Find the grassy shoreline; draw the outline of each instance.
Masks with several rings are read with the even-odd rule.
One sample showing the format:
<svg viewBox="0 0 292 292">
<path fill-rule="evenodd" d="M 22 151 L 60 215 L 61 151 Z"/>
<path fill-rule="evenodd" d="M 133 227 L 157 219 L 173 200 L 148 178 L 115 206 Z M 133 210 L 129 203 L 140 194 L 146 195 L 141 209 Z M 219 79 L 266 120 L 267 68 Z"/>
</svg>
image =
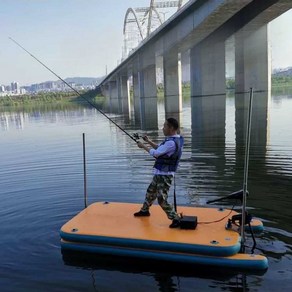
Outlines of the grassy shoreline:
<svg viewBox="0 0 292 292">
<path fill-rule="evenodd" d="M 70 105 L 76 105 L 89 106 L 86 100 L 94 104 L 98 107 L 102 107 L 106 99 L 107 98 L 99 94 L 95 88 L 94 90 L 84 91 L 80 92 L 80 97 L 73 92 L 44 92 L 36 94 L 29 94 L 9 96 L 4 96 L 0 97 L 0 110 L 13 107 L 17 108 L 38 106 L 51 105 L 57 105 L 61 106 Z M 283 93 L 292 90 L 292 78 L 285 78 L 272 78 L 272 92 L 279 92 Z M 184 99 L 188 99 L 190 96 L 190 85 L 191 84 L 187 83 L 182 86 L 183 95 Z M 158 86 L 157 91 L 158 100 L 162 100 L 164 97 L 163 87 Z M 227 89 L 232 89 L 233 85 L 232 79 L 227 84 Z"/>
<path fill-rule="evenodd" d="M 96 103 L 97 106 L 102 104 L 105 98 L 101 96 L 96 94 L 97 93 L 93 90 L 87 91 L 80 92 L 81 96 L 76 95 L 74 92 L 53 92 L 33 94 L 16 95 L 8 96 L 4 96 L 0 97 L 0 108 L 15 107 L 19 107 L 45 105 L 53 104 L 56 105 L 76 104 L 80 104 L 84 105 L 87 104 L 86 100 L 89 100 L 91 102 Z"/>
<path fill-rule="evenodd" d="M 4 96 L 0 98 L 0 106 L 20 106 L 32 104 L 57 103 L 55 102 L 59 103 L 70 102 L 77 98 L 75 97 L 77 96 L 73 96 L 72 93 L 41 93 L 42 94 L 27 95 L 29 94 L 21 95 Z"/>
</svg>

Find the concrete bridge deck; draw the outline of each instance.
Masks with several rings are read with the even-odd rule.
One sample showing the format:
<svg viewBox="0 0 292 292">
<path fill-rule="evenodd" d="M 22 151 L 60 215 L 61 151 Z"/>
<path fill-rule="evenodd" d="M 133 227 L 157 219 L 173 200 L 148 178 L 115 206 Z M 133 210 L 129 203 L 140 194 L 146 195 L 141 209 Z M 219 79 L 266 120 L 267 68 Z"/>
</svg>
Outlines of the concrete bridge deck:
<svg viewBox="0 0 292 292">
<path fill-rule="evenodd" d="M 250 87 L 259 92 L 254 103 L 254 121 L 253 142 L 261 147 L 266 147 L 268 134 L 267 125 L 269 90 L 271 86 L 271 61 L 269 45 L 268 23 L 283 13 L 292 8 L 292 0 L 191 0 L 140 44 L 122 63 L 106 76 L 99 86 L 106 98 L 111 111 L 130 115 L 130 80 L 133 88 L 133 103 L 135 119 L 140 120 L 142 128 L 146 129 L 157 124 L 157 71 L 158 63 L 162 64 L 165 111 L 166 117 L 171 115 L 180 119 L 182 108 L 182 83 L 181 56 L 186 53 L 189 57 L 190 71 L 191 102 L 193 134 L 202 139 L 211 139 L 215 140 L 219 137 L 225 137 L 226 77 L 226 43 L 232 40 L 234 49 L 235 63 L 235 78 L 236 104 L 235 123 L 239 125 L 245 121 L 246 117 L 247 94 L 239 94 L 248 91 Z M 236 126 L 236 138 L 239 142 L 246 134 Z"/>
</svg>

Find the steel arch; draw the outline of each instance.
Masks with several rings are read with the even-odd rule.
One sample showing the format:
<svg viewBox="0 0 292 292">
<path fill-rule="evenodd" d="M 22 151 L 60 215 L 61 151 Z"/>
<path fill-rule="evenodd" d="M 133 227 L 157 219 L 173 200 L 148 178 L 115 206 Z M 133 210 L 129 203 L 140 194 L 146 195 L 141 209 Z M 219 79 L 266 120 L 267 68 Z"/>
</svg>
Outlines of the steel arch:
<svg viewBox="0 0 292 292">
<path fill-rule="evenodd" d="M 124 35 L 126 31 L 127 19 L 129 14 L 131 13 L 133 14 L 139 30 L 142 41 L 144 39 L 140 23 L 139 22 L 137 16 L 135 12 L 132 8 L 128 8 L 127 12 L 126 13 L 124 21 L 123 33 Z"/>
</svg>

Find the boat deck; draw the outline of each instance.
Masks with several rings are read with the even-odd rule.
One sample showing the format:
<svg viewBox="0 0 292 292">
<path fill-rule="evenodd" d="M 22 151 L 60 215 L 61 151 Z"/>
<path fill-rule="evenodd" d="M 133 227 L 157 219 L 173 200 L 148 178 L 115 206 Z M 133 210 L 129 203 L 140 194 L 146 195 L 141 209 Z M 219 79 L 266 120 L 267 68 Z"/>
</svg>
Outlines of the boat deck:
<svg viewBox="0 0 292 292">
<path fill-rule="evenodd" d="M 240 254 L 240 235 L 233 230 L 227 230 L 225 227 L 227 220 L 237 213 L 228 209 L 187 207 L 179 207 L 178 212 L 186 216 L 197 216 L 198 222 L 197 228 L 188 230 L 177 228 L 169 228 L 170 221 L 159 205 L 153 205 L 150 211 L 152 216 L 146 217 L 136 217 L 132 215 L 140 209 L 141 204 L 99 202 L 91 205 L 82 211 L 65 224 L 60 230 L 62 250 L 71 250 L 102 254 L 162 260 L 187 263 L 254 269 L 266 269 L 268 265 L 267 260 L 264 256 L 256 255 Z M 252 225 L 256 228 L 262 226 L 261 220 L 253 220 Z"/>
</svg>

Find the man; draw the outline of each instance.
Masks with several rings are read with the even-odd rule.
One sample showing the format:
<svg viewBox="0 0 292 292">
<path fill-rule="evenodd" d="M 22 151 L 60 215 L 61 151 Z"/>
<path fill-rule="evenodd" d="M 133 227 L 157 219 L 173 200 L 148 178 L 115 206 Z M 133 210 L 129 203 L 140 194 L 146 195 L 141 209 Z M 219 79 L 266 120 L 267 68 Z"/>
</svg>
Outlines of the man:
<svg viewBox="0 0 292 292">
<path fill-rule="evenodd" d="M 183 139 L 178 133 L 179 125 L 177 120 L 173 118 L 168 118 L 165 122 L 163 128 L 163 132 L 166 138 L 162 143 L 158 145 L 149 139 L 147 136 L 143 137 L 144 141 L 150 144 L 151 148 L 139 141 L 137 143 L 138 147 L 144 149 L 152 156 L 156 159 L 153 170 L 154 177 L 147 190 L 144 203 L 140 211 L 135 213 L 133 215 L 137 217 L 146 216 L 150 216 L 149 208 L 150 208 L 156 198 L 157 198 L 159 204 L 165 212 L 167 216 L 172 222 L 169 227 L 172 228 L 176 228 L 180 226 L 180 218 L 174 209 L 172 205 L 167 202 L 168 194 L 170 187 L 182 153 Z"/>
</svg>

